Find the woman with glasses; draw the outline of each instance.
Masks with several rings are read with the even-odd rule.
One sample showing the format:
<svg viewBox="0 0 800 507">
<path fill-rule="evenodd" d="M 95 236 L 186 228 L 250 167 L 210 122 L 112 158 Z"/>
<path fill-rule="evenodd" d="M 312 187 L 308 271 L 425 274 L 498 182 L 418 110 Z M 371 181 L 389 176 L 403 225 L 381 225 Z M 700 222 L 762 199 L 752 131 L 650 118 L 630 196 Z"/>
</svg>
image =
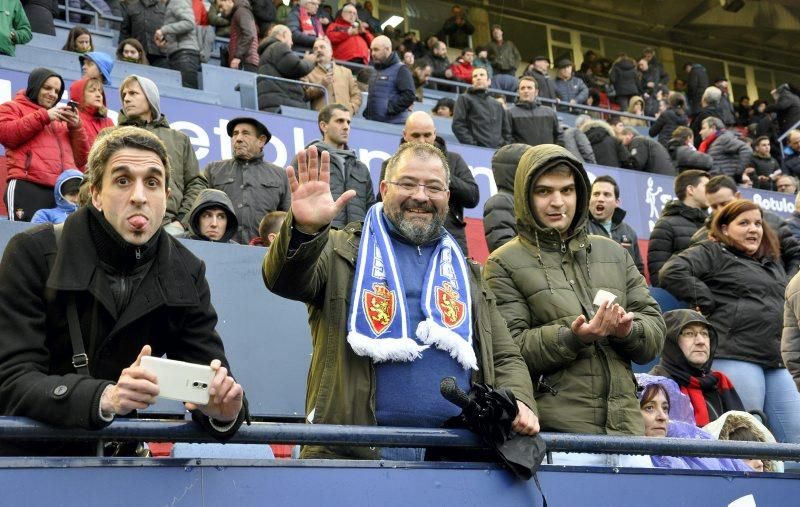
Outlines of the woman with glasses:
<svg viewBox="0 0 800 507">
<path fill-rule="evenodd" d="M 713 359 L 713 369 L 724 373 L 735 386 L 746 411 L 763 410 L 778 441 L 800 443 L 800 396 L 781 358 L 780 344 L 783 320 L 784 296 L 787 280 L 780 259 L 780 252 L 776 235 L 763 220 L 763 213 L 758 205 L 749 200 L 735 200 L 714 214 L 708 239 L 675 255 L 664 265 L 659 274 L 660 286 L 700 311 L 708 320 L 716 332 L 718 343 Z"/>
<path fill-rule="evenodd" d="M 664 313 L 664 318 L 667 328 L 664 345 L 659 363 L 651 370 L 649 374 L 670 378 L 678 384 L 681 392 L 687 395 L 692 405 L 694 422 L 701 427 L 718 418 L 724 413 L 733 410 L 743 411 L 744 407 L 731 381 L 724 373 L 710 370 L 718 344 L 717 332 L 704 316 L 698 312 L 686 309 L 679 309 Z"/>
</svg>

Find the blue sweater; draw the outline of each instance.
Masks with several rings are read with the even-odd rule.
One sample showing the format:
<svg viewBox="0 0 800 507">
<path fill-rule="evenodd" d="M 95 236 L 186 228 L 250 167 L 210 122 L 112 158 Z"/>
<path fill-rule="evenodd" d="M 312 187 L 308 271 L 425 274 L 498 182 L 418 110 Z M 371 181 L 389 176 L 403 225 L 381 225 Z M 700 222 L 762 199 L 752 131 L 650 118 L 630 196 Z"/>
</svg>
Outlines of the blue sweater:
<svg viewBox="0 0 800 507">
<path fill-rule="evenodd" d="M 456 377 L 458 385 L 467 392 L 471 383 L 471 372 L 462 368 L 449 354 L 434 347 L 430 347 L 422 353 L 422 357 L 411 362 L 389 362 L 376 364 L 376 415 L 379 426 L 399 426 L 438 427 L 449 418 L 460 414 L 461 409 L 441 397 L 439 389 L 441 379 L 448 376 Z M 400 274 L 404 285 L 410 323 L 409 334 L 415 339 L 416 327 L 424 318 L 421 302 L 424 281 L 429 263 L 437 245 L 437 241 L 418 247 L 402 239 L 391 223 L 383 218 L 390 232 Z"/>
</svg>

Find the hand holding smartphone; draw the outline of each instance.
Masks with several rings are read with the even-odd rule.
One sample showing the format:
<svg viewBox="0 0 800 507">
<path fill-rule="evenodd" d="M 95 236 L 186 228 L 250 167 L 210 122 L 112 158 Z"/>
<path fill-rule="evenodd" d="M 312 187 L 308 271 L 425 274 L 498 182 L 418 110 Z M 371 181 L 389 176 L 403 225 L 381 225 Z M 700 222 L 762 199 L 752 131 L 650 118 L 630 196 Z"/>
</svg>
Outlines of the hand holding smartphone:
<svg viewBox="0 0 800 507">
<path fill-rule="evenodd" d="M 216 372 L 209 365 L 202 365 L 151 356 L 142 356 L 140 366 L 157 376 L 159 391 L 158 397 L 202 405 L 207 405 L 209 401 L 209 388 Z"/>
</svg>

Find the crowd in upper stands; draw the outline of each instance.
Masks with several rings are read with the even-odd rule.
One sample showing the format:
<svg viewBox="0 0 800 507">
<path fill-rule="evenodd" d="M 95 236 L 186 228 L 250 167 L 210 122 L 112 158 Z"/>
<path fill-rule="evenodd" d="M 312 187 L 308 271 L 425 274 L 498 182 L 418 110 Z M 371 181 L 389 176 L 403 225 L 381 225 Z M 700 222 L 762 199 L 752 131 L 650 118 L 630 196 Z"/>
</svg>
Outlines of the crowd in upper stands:
<svg viewBox="0 0 800 507">
<path fill-rule="evenodd" d="M 293 277 L 352 278 L 352 262 L 376 262 L 371 283 L 386 278 L 382 262 L 366 256 L 393 256 L 416 281 L 406 280 L 415 318 L 447 321 L 447 316 L 420 315 L 423 285 L 435 263 L 445 266 L 460 298 L 456 281 L 486 284 L 478 318 L 510 356 L 508 372 L 479 339 L 476 350 L 502 370 L 479 369 L 515 389 L 522 419 L 514 422 L 525 433 L 547 431 L 711 438 L 700 427 L 722 438 L 770 441 L 769 427 L 779 441 L 800 443 L 800 302 L 800 210 L 785 221 L 740 196 L 745 186 L 797 195 L 800 172 L 800 91 L 789 82 L 772 91 L 772 101 L 731 100 L 725 78 L 711 82 L 702 64 L 686 63 L 683 78 L 671 81 L 653 49 L 645 48 L 637 60 L 621 54 L 613 62 L 589 50 L 577 72 L 569 59 L 558 59 L 553 77 L 548 57 L 536 56 L 519 77 L 520 52 L 495 24 L 488 47 L 469 47 L 474 28 L 457 5 L 439 33 L 422 42 L 412 33 L 383 32 L 369 2 L 344 5 L 337 14 L 314 1 L 217 0 L 207 11 L 201 1 L 173 0 L 165 4 L 133 0 L 121 4 L 101 2 L 100 8 L 122 15 L 117 55 L 94 51 L 91 32 L 78 25 L 70 31 L 63 50 L 77 53 L 83 76 L 69 87 L 69 104 L 61 104 L 66 82 L 58 73 L 39 67 L 29 74 L 27 86 L 0 107 L 0 144 L 5 146 L 8 170 L 7 208 L 10 220 L 55 224 L 99 219 L 100 191 L 87 154 L 98 146 L 105 150 L 123 126 L 145 130 L 142 144 L 158 138 L 170 181 L 160 230 L 182 238 L 282 248 L 265 260 L 264 278 L 271 291 L 308 302 L 322 319 L 345 317 L 342 303 L 320 302 L 324 291 L 312 291 Z M 319 137 L 292 160 L 290 173 L 263 159 L 271 131 L 261 120 L 243 115 L 227 122 L 233 157 L 210 162 L 201 170 L 188 137 L 169 125 L 156 82 L 134 73 L 118 84 L 122 106 L 116 126 L 109 116 L 105 92 L 116 60 L 180 70 L 183 86 L 195 88 L 209 30 L 230 40 L 221 53 L 221 65 L 283 79 L 259 81 L 259 109 L 278 114 L 283 106 L 318 110 Z M 338 351 L 335 382 L 378 375 L 377 401 L 340 386 L 341 401 L 358 404 L 358 414 L 323 414 L 329 423 L 421 424 L 398 394 L 401 370 L 385 364 L 373 371 Z M 674 176 L 674 195 L 653 227 L 646 253 L 641 251 L 636 232 L 626 223 L 619 184 L 607 174 L 589 182 L 584 163 Z M 460 143 L 493 149 L 492 167 L 498 191 L 484 206 L 484 230 L 491 255 L 482 274 L 467 267 L 464 210 L 479 204 L 479 189 L 463 157 L 437 133 L 433 116 L 452 118 L 452 132 Z M 384 164 L 377 192 L 367 167 L 348 143 L 353 119 L 361 110 L 365 119 L 403 125 L 398 153 Z M 56 10 L 15 0 L 0 0 L 10 15 L 0 21 L 0 53 L 11 55 L 36 32 L 52 33 Z M 363 356 L 384 362 L 376 322 L 369 309 L 350 320 L 373 319 L 349 330 L 348 341 Z M 442 339 L 448 352 L 425 363 L 452 370 L 467 390 L 471 381 L 456 363 L 473 365 L 460 343 Z M 742 462 L 690 462 L 652 456 L 653 466 L 747 470 Z M 448 93 L 461 85 L 467 92 L 437 102 L 430 114 L 417 108 L 424 86 Z M 662 313 L 645 280 L 692 308 Z M 348 249 L 350 264 L 310 269 L 327 249 Z M 659 357 L 651 378 L 640 378 L 638 398 L 630 362 L 644 364 Z M 308 174 L 327 170 L 323 200 L 309 195 Z M 420 232 L 417 221 L 397 218 L 405 213 L 436 216 L 436 228 Z M 441 418 L 439 401 L 427 398 L 421 397 L 429 422 Z M 366 221 L 370 239 L 353 239 L 350 224 Z M 315 347 L 327 347 L 328 326 L 315 327 Z M 776 470 L 775 463 L 752 460 L 751 469 Z M 574 128 L 560 121 L 559 114 L 577 114 Z M 447 44 L 462 51 L 453 63 L 447 58 Z M 594 294 L 599 286 L 613 298 L 599 302 Z M 409 162 L 431 165 L 430 178 Z M 612 106 L 622 115 L 580 106 Z M 239 424 L 246 415 L 238 412 L 223 419 Z M 332 367 L 313 363 L 315 375 Z M 324 220 L 312 212 L 321 201 Z M 292 259 L 295 254 L 310 261 L 307 266 Z M 370 254 L 351 249 L 358 241 Z M 758 412 L 764 425 L 745 411 Z"/>
</svg>

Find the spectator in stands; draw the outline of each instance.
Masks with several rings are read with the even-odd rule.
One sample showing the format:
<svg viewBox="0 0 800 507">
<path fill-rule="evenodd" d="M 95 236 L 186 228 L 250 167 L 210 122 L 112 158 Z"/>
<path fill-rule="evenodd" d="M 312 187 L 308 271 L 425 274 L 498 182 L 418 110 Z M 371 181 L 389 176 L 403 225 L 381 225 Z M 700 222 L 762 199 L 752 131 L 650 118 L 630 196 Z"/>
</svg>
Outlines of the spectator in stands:
<svg viewBox="0 0 800 507">
<path fill-rule="evenodd" d="M 702 138 L 700 131 L 702 128 L 702 123 L 706 118 L 713 117 L 719 118 L 721 114 L 719 104 L 722 95 L 720 90 L 714 86 L 706 87 L 706 89 L 702 96 L 701 103 L 702 107 L 698 112 L 696 110 L 690 126 L 694 134 L 695 145 L 699 148 Z"/>
<path fill-rule="evenodd" d="M 282 0 L 274 0 L 277 2 L 276 9 L 276 24 L 285 24 L 289 14 L 295 6 L 299 5 L 299 0 L 290 0 L 289 4 L 285 4 Z"/>
<path fill-rule="evenodd" d="M 31 25 L 19 0 L 1 0 L 0 7 L 4 12 L 4 16 L 0 23 L 0 55 L 15 56 L 15 46 L 25 44 L 32 39 Z"/>
<path fill-rule="evenodd" d="M 798 193 L 798 188 L 800 188 L 797 177 L 785 174 L 779 176 L 775 183 L 776 185 L 776 191 L 783 193 L 794 195 Z"/>
<path fill-rule="evenodd" d="M 641 96 L 635 95 L 628 101 L 627 112 L 638 116 L 644 115 L 644 100 Z M 628 127 L 644 127 L 648 125 L 647 121 L 641 118 L 637 118 L 626 116 L 621 116 L 620 120 L 622 124 Z"/>
<path fill-rule="evenodd" d="M 693 140 L 693 134 L 690 128 L 686 127 L 677 127 L 673 133 L 672 137 L 668 145 L 668 151 L 676 169 L 679 173 L 689 169 L 699 169 L 707 172 L 712 170 L 713 164 L 713 160 L 710 155 L 700 152 L 695 148 Z"/>
<path fill-rule="evenodd" d="M 114 127 L 114 122 L 108 117 L 108 113 L 106 99 L 101 80 L 97 78 L 84 78 L 72 83 L 69 91 L 71 99 L 79 104 L 78 111 L 81 121 L 81 125 L 86 134 L 88 145 L 92 146 L 97 136 L 101 130 L 110 127 Z"/>
<path fill-rule="evenodd" d="M 415 87 L 415 101 L 420 102 L 424 102 L 424 88 L 428 83 L 432 73 L 432 67 L 426 58 L 418 60 L 411 70 L 413 78 L 413 83 Z"/>
<path fill-rule="evenodd" d="M 68 32 L 67 40 L 61 50 L 81 53 L 86 53 L 93 50 L 93 45 L 91 33 L 84 26 L 75 26 Z"/>
<path fill-rule="evenodd" d="M 770 93 L 775 101 L 775 103 L 766 107 L 766 113 L 777 113 L 778 133 L 780 136 L 790 129 L 797 128 L 800 121 L 800 97 L 797 90 L 793 90 L 788 83 L 784 83 Z"/>
<path fill-rule="evenodd" d="M 233 208 L 232 200 L 222 191 L 208 188 L 201 191 L 188 215 L 188 230 L 180 236 L 189 239 L 225 243 L 237 243 L 232 238 L 238 233 L 239 227 L 238 220 Z"/>
<path fill-rule="evenodd" d="M 639 135 L 637 131 L 631 127 L 625 127 L 619 137 L 620 142 L 628 149 L 630 154 L 629 161 L 630 168 L 644 172 L 673 176 L 676 172 L 669 155 L 667 149 L 654 139 L 646 136 Z"/>
<path fill-rule="evenodd" d="M 789 217 L 779 224 L 779 235 L 781 239 L 787 236 L 792 236 L 800 240 L 800 197 L 795 197 L 795 209 Z"/>
<path fill-rule="evenodd" d="M 704 106 L 701 102 L 706 89 L 709 87 L 709 79 L 707 71 L 702 64 L 688 62 L 684 64 L 684 71 L 687 76 L 687 89 L 686 91 L 689 108 L 688 115 L 697 115 Z"/>
<path fill-rule="evenodd" d="M 227 66 L 234 69 L 239 69 L 254 73 L 258 72 L 259 59 L 258 48 L 258 29 L 248 0 L 216 0 L 218 12 L 223 16 L 230 20 L 230 24 Z"/>
<path fill-rule="evenodd" d="M 726 375 L 734 384 L 746 410 L 761 410 L 765 413 L 779 441 L 797 443 L 800 439 L 800 393 L 794 388 L 791 376 L 783 365 L 780 348 L 784 298 L 787 280 L 781 261 L 777 237 L 770 227 L 764 224 L 762 211 L 757 204 L 746 200 L 735 200 L 716 212 L 709 233 L 710 238 L 674 256 L 664 265 L 660 275 L 661 286 L 678 298 L 699 309 L 709 320 L 719 336 L 719 343 L 712 366 Z"/>
<path fill-rule="evenodd" d="M 369 80 L 369 88 L 366 109 L 363 114 L 366 119 L 388 123 L 399 124 L 404 123 L 415 100 L 415 93 L 414 78 L 410 70 L 399 59 L 397 54 L 393 52 L 391 40 L 385 36 L 378 36 L 373 39 L 371 46 L 372 63 L 374 71 Z"/>
<path fill-rule="evenodd" d="M 85 132 L 81 127 L 79 113 L 66 105 L 58 105 L 64 91 L 64 81 L 57 73 L 45 68 L 36 68 L 29 75 L 26 89 L 18 91 L 13 99 L 0 105 L 0 142 L 6 149 L 8 184 L 5 198 L 10 221 L 30 221 L 36 210 L 56 207 L 53 190 L 58 176 L 67 169 L 85 166 L 89 149 Z"/>
<path fill-rule="evenodd" d="M 35 224 L 46 223 L 58 224 L 64 222 L 68 216 L 78 209 L 78 199 L 79 189 L 84 179 L 83 173 L 76 169 L 67 169 L 59 175 L 54 187 L 53 193 L 56 204 L 55 208 L 45 209 L 41 209 L 35 212 L 30 222 Z"/>
<path fill-rule="evenodd" d="M 415 64 L 415 57 L 412 51 L 410 50 L 403 50 L 402 55 L 402 62 L 406 65 L 411 68 L 413 68 Z"/>
<path fill-rule="evenodd" d="M 259 74 L 287 79 L 298 80 L 308 75 L 314 68 L 315 62 L 311 60 L 313 56 L 301 57 L 292 50 L 293 44 L 292 34 L 288 27 L 281 25 L 274 25 L 270 31 L 269 37 L 260 44 L 258 50 L 260 55 Z M 258 101 L 260 110 L 271 112 L 280 112 L 281 106 L 285 106 L 308 109 L 308 104 L 305 99 L 305 92 L 302 84 L 265 79 L 258 81 Z"/>
<path fill-rule="evenodd" d="M 734 177 L 741 180 L 741 176 L 748 164 L 752 155 L 752 150 L 749 145 L 737 137 L 730 131 L 725 129 L 725 124 L 717 117 L 707 117 L 701 124 L 700 136 L 703 140 L 698 148 L 700 152 L 710 155 L 713 161 L 713 172 Z"/>
<path fill-rule="evenodd" d="M 447 47 L 445 43 L 441 41 L 439 41 L 433 46 L 432 53 L 424 59 L 431 65 L 432 71 L 432 76 L 439 79 L 450 79 L 451 76 L 448 76 L 448 72 L 450 68 L 451 63 L 447 55 Z M 437 84 L 437 89 L 442 89 L 442 86 Z"/>
<path fill-rule="evenodd" d="M 668 85 L 670 76 L 665 70 L 662 63 L 659 60 L 655 54 L 655 49 L 647 47 L 642 51 L 642 59 L 646 61 L 648 65 L 649 72 L 647 75 L 648 78 L 645 84 L 654 89 L 658 87 L 658 85 Z M 649 82 L 653 82 L 653 86 L 649 86 Z"/>
<path fill-rule="evenodd" d="M 0 414 L 28 417 L 56 427 L 95 430 L 108 426 L 115 418 L 154 404 L 159 391 L 157 378 L 139 365 L 142 356 L 167 354 L 171 359 L 210 364 L 215 373 L 209 389 L 215 394 L 207 405 L 185 404 L 192 416 L 210 435 L 223 441 L 233 435 L 247 416 L 242 387 L 231 378 L 222 343 L 214 328 L 217 323 L 202 262 L 161 229 L 171 181 L 170 161 L 162 143 L 153 134 L 133 127 L 115 129 L 94 145 L 88 174 L 91 179 L 92 204 L 73 213 L 61 228 L 43 227 L 15 235 L 6 248 L 0 271 L 0 331 L 3 350 L 0 368 Z M 2 455 L 96 455 L 97 443 L 29 442 L 3 443 Z M 111 450 L 122 456 L 135 454 L 135 445 L 111 444 Z M 66 325 L 74 316 L 78 326 Z"/>
<path fill-rule="evenodd" d="M 463 49 L 460 55 L 449 68 L 446 72 L 446 78 L 455 80 L 470 84 L 472 83 L 472 73 L 475 54 L 472 48 L 467 47 Z"/>
<path fill-rule="evenodd" d="M 755 188 L 770 190 L 774 190 L 774 182 L 781 173 L 781 168 L 780 163 L 771 156 L 771 148 L 770 141 L 768 136 L 762 136 L 753 141 L 753 152 L 748 163 L 744 171 L 744 175 L 748 177 L 754 184 Z"/>
<path fill-rule="evenodd" d="M 109 55 L 105 53 L 97 51 L 81 54 L 78 58 L 82 71 L 82 77 L 100 79 L 103 84 L 107 85 L 111 84 L 111 73 L 113 69 L 113 58 Z"/>
<path fill-rule="evenodd" d="M 769 443 L 776 443 L 775 438 L 766 426 L 760 422 L 758 418 L 749 413 L 740 411 L 728 411 L 716 420 L 702 428 L 716 439 L 723 441 L 739 441 Z M 783 462 L 755 457 L 755 458 L 741 460 L 756 472 L 765 472 L 782 473 L 784 469 Z"/>
<path fill-rule="evenodd" d="M 155 35 L 157 30 L 163 25 L 167 3 L 151 0 L 129 0 L 121 3 L 122 13 L 122 21 L 120 27 L 119 39 L 124 40 L 130 38 L 136 39 L 145 50 L 147 60 L 153 66 L 165 68 L 170 68 L 165 48 L 157 44 Z M 213 4 L 211 9 L 217 9 Z M 219 32 L 217 36 L 223 36 Z M 228 36 L 227 31 L 224 36 Z"/>
<path fill-rule="evenodd" d="M 579 128 L 587 121 L 591 121 L 591 117 L 585 114 L 576 116 L 575 123 L 575 127 L 569 127 L 565 124 L 561 123 L 559 128 L 562 132 L 561 137 L 563 140 L 563 146 L 580 161 L 593 164 L 597 164 L 592 145 L 585 133 Z"/>
<path fill-rule="evenodd" d="M 365 65 L 369 63 L 370 55 L 370 45 L 374 36 L 368 24 L 359 20 L 355 4 L 349 3 L 343 7 L 339 16 L 327 27 L 326 34 L 333 47 L 333 55 L 336 60 L 358 63 Z"/>
<path fill-rule="evenodd" d="M 643 426 L 635 394 L 636 386 L 630 374 L 630 362 L 647 363 L 657 355 L 663 342 L 664 326 L 657 303 L 651 298 L 644 280 L 627 251 L 613 240 L 589 235 L 586 229 L 590 188 L 589 179 L 581 163 L 561 146 L 541 145 L 527 150 L 520 161 L 515 177 L 514 196 L 518 236 L 490 255 L 484 269 L 484 277 L 497 299 L 497 305 L 538 386 L 536 394 L 542 430 L 573 433 L 643 435 Z M 597 286 L 616 294 L 615 302 L 604 301 L 594 315 L 591 311 Z M 605 462 L 605 457 L 581 457 L 584 464 Z M 559 456 L 555 462 L 569 462 L 569 456 Z"/>
<path fill-rule="evenodd" d="M 521 158 L 530 146 L 518 143 L 505 145 L 495 152 L 492 158 L 492 171 L 498 191 L 485 202 L 483 211 L 485 235 L 489 252 L 493 252 L 517 236 L 517 228 L 514 210 L 514 185 L 515 175 Z"/>
<path fill-rule="evenodd" d="M 357 193 L 331 222 L 331 227 L 342 230 L 349 224 L 363 221 L 369 208 L 376 202 L 375 194 L 369 168 L 358 159 L 355 150 L 350 149 L 348 145 L 352 115 L 348 108 L 340 104 L 333 103 L 323 107 L 318 116 L 318 125 L 322 138 L 309 143 L 306 148 L 315 147 L 320 154 L 326 152 L 330 155 L 330 164 L 333 169 L 330 174 L 330 190 L 333 198 L 337 199 L 348 190 L 353 190 Z M 291 164 L 294 168 L 298 169 L 298 158 L 294 157 Z"/>
<path fill-rule="evenodd" d="M 783 173 L 795 177 L 800 176 L 800 129 L 793 129 L 786 135 L 786 147 L 784 153 L 785 157 L 782 166 Z"/>
<path fill-rule="evenodd" d="M 550 60 L 544 56 L 537 56 L 532 60 L 531 64 L 525 74 L 532 76 L 536 80 L 538 96 L 546 99 L 550 99 L 554 100 L 558 98 L 555 85 L 549 74 Z"/>
<path fill-rule="evenodd" d="M 164 143 L 169 159 L 171 185 L 163 224 L 166 231 L 173 236 L 184 232 L 187 223 L 188 213 L 200 192 L 207 185 L 199 173 L 198 162 L 188 136 L 180 131 L 171 128 L 165 115 L 161 112 L 160 97 L 158 89 L 154 82 L 147 78 L 131 74 L 121 83 L 120 92 L 122 107 L 118 120 L 120 126 L 135 126 L 150 131 Z"/>
<path fill-rule="evenodd" d="M 493 70 L 491 64 L 488 59 L 488 49 L 485 47 L 477 47 L 475 51 L 476 53 L 475 57 L 472 63 L 473 67 L 478 67 L 486 69 L 488 75 L 490 79 L 493 77 Z M 471 73 L 470 76 L 471 79 Z"/>
<path fill-rule="evenodd" d="M 373 34 L 378 35 L 382 33 L 381 23 L 380 20 L 373 15 L 373 5 L 371 1 L 367 0 L 361 5 L 356 3 L 359 19 L 362 20 L 368 24 Z"/>
<path fill-rule="evenodd" d="M 515 76 L 521 60 L 520 53 L 512 41 L 504 40 L 504 33 L 501 25 L 493 25 L 491 32 L 491 41 L 488 45 L 488 57 L 493 69 L 493 77 L 495 86 L 499 89 L 507 91 L 515 91 L 518 84 Z"/>
<path fill-rule="evenodd" d="M 587 231 L 591 234 L 607 237 L 613 239 L 629 252 L 639 272 L 644 276 L 645 273 L 638 242 L 638 237 L 634 229 L 624 221 L 626 211 L 620 207 L 620 193 L 618 183 L 609 175 L 600 175 L 592 183 L 589 201 L 589 215 L 587 223 Z"/>
<path fill-rule="evenodd" d="M 181 72 L 182 86 L 198 89 L 198 72 L 200 68 L 200 48 L 195 30 L 194 16 L 190 0 L 170 0 L 166 5 L 162 26 L 154 32 L 154 37 L 157 45 L 166 51 L 168 67 Z"/>
<path fill-rule="evenodd" d="M 557 66 L 557 73 L 555 83 L 556 96 L 560 102 L 567 103 L 571 105 L 578 104 L 585 104 L 588 97 L 589 90 L 584 82 L 573 75 L 573 63 L 568 59 L 563 59 L 558 61 Z M 567 108 L 568 111 L 574 111 L 573 109 Z"/>
<path fill-rule="evenodd" d="M 630 155 L 628 151 L 617 138 L 615 133 L 611 126 L 606 122 L 602 120 L 589 120 L 583 122 L 578 128 L 584 133 L 591 144 L 597 164 L 612 167 L 623 167 L 629 164 Z"/>
<path fill-rule="evenodd" d="M 536 80 L 529 76 L 523 76 L 519 79 L 518 98 L 514 106 L 510 107 L 507 112 L 510 124 L 512 138 L 514 142 L 535 146 L 541 144 L 563 144 L 558 118 L 555 111 L 551 108 L 540 104 L 537 100 Z"/>
<path fill-rule="evenodd" d="M 693 410 L 693 421 L 697 426 L 702 427 L 719 418 L 722 414 L 731 410 L 744 410 L 742 402 L 731 380 L 724 373 L 710 369 L 718 346 L 718 333 L 705 317 L 697 311 L 686 309 L 678 309 L 664 313 L 664 319 L 667 327 L 666 336 L 659 363 L 651 369 L 650 374 L 670 378 L 678 384 L 681 392 L 688 396 Z"/>
<path fill-rule="evenodd" d="M 438 35 L 440 39 L 445 41 L 451 47 L 461 49 L 467 48 L 471 46 L 470 39 L 475 30 L 474 26 L 466 18 L 464 10 L 460 5 L 453 5 L 451 9 L 452 16 L 445 21 Z"/>
<path fill-rule="evenodd" d="M 208 187 L 224 191 L 233 202 L 239 224 L 239 230 L 233 238 L 237 243 L 246 244 L 254 237 L 258 236 L 259 221 L 266 213 L 277 210 L 288 211 L 290 204 L 290 196 L 289 183 L 284 171 L 279 167 L 264 160 L 263 153 L 263 146 L 270 141 L 271 135 L 267 127 L 255 118 L 239 117 L 227 122 L 226 131 L 231 139 L 233 155 L 232 159 L 208 163 L 203 172 L 203 176 L 208 183 Z"/>
<path fill-rule="evenodd" d="M 145 65 L 150 65 L 143 47 L 137 39 L 133 38 L 128 38 L 119 43 L 116 54 L 118 60 Z"/>
<path fill-rule="evenodd" d="M 539 432 L 529 374 L 494 304 L 483 295 L 488 291 L 480 279 L 478 265 L 467 261 L 442 226 L 447 212 L 448 182 L 447 162 L 440 151 L 428 143 L 405 143 L 390 160 L 381 187 L 382 203 L 371 207 L 359 238 L 352 227 L 340 232 L 328 227 L 355 192 L 349 190 L 334 202 L 327 182 L 329 169 L 328 154 L 318 157 L 314 148 L 298 156 L 298 171 L 288 170 L 293 187 L 291 221 L 286 221 L 264 261 L 263 274 L 266 288 L 279 295 L 307 303 L 314 343 L 306 404 L 309 420 L 315 423 L 437 427 L 462 410 L 442 399 L 438 387 L 443 376 L 454 376 L 459 387 L 468 391 L 474 378 L 513 392 L 520 412 L 511 427 L 525 436 Z M 363 447 L 305 447 L 300 457 L 343 457 L 367 459 L 423 459 L 420 450 L 394 451 Z M 432 307 L 434 294 L 422 287 L 430 275 L 438 290 L 448 290 L 459 322 L 445 321 L 425 309 Z M 388 321 L 376 316 L 375 305 L 361 305 L 364 298 L 388 310 Z M 384 270 L 368 269 L 375 260 L 374 249 L 379 249 Z M 394 305 L 382 305 L 386 297 L 400 298 L 400 313 Z M 414 378 L 413 396 L 409 396 L 408 378 Z M 345 343 L 339 329 L 348 328 L 348 337 Z M 382 333 L 395 339 L 377 341 Z M 338 293 L 356 296 L 338 300 Z M 470 297 L 473 309 L 462 303 Z"/>
<path fill-rule="evenodd" d="M 300 0 L 291 10 L 286 19 L 286 26 L 289 28 L 293 43 L 292 47 L 294 51 L 303 52 L 307 52 L 311 50 L 316 39 L 325 37 L 325 30 L 317 14 L 320 4 L 320 0 Z"/>
<path fill-rule="evenodd" d="M 229 37 L 230 31 L 230 19 L 227 18 L 220 13 L 215 2 L 210 2 L 210 6 L 207 15 L 208 21 L 210 26 L 214 26 L 215 36 L 218 37 Z M 223 51 L 220 49 L 220 56 L 223 57 Z M 280 6 L 283 6 L 282 2 Z"/>
<path fill-rule="evenodd" d="M 649 134 L 652 138 L 657 136 L 658 141 L 665 147 L 669 149 L 669 143 L 676 128 L 684 126 L 688 126 L 688 118 L 686 112 L 686 103 L 683 95 L 676 92 L 670 92 L 668 100 L 669 107 L 666 111 L 661 112 L 655 122 L 649 127 Z"/>
<path fill-rule="evenodd" d="M 256 40 L 259 40 L 267 35 L 269 29 L 276 20 L 276 7 L 273 0 L 252 0 L 250 4 L 257 30 Z"/>
<path fill-rule="evenodd" d="M 263 246 L 269 248 L 275 240 L 288 213 L 284 211 L 273 211 L 266 214 L 259 224 L 259 237 L 253 238 L 249 244 L 253 246 Z"/>
<path fill-rule="evenodd" d="M 302 80 L 312 83 L 323 85 L 327 90 L 327 100 L 329 104 L 341 104 L 348 108 L 353 117 L 361 106 L 362 100 L 361 92 L 350 69 L 341 65 L 336 64 L 333 60 L 333 54 L 330 43 L 327 39 L 317 39 L 313 48 L 313 53 L 316 58 L 316 67 Z M 311 109 L 319 111 L 326 107 L 325 95 L 321 89 L 316 87 L 306 87 L 305 92 L 306 98 L 311 101 Z"/>
<path fill-rule="evenodd" d="M 627 110 L 631 97 L 640 94 L 637 82 L 637 73 L 636 62 L 625 54 L 623 52 L 614 62 L 609 73 L 609 80 L 615 92 L 613 98 L 614 102 L 619 105 L 622 110 Z"/>
<path fill-rule="evenodd" d="M 491 83 L 484 69 L 476 68 L 473 72 L 473 85 L 466 93 L 458 96 L 454 113 L 452 129 L 454 134 L 460 143 L 486 147 L 497 149 L 504 144 L 512 142 L 511 130 L 507 112 L 504 107 L 488 94 L 487 90 Z"/>
<path fill-rule="evenodd" d="M 57 0 L 21 0 L 26 16 L 30 23 L 32 32 L 55 36 L 56 34 L 55 29 L 54 18 L 59 17 L 59 4 Z"/>
<path fill-rule="evenodd" d="M 431 114 L 434 116 L 446 118 L 452 118 L 454 113 L 455 106 L 455 102 L 452 98 L 446 97 L 438 99 L 431 112 Z M 471 80 L 471 74 L 470 76 L 470 82 Z"/>
<path fill-rule="evenodd" d="M 479 202 L 479 189 L 468 165 L 461 155 L 448 149 L 445 140 L 436 133 L 435 125 L 431 116 L 424 112 L 413 112 L 406 121 L 400 145 L 407 143 L 423 142 L 435 145 L 444 155 L 448 163 L 449 175 L 449 190 L 448 211 L 445 218 L 444 227 L 453 237 L 466 255 L 468 251 L 465 230 L 464 208 L 474 208 Z M 384 177 L 388 161 L 382 163 L 381 180 Z"/>
<path fill-rule="evenodd" d="M 720 116 L 719 117 L 723 122 L 726 128 L 730 128 L 736 124 L 735 111 L 729 97 L 729 84 L 726 78 L 721 76 L 716 79 L 713 85 L 721 90 L 721 95 L 718 107 Z"/>
<path fill-rule="evenodd" d="M 750 117 L 752 112 L 752 108 L 749 96 L 740 96 L 739 102 L 734 106 L 734 109 L 737 121 L 736 125 L 742 127 L 747 127 L 750 123 Z"/>
<path fill-rule="evenodd" d="M 660 287 L 660 271 L 669 258 L 687 248 L 695 232 L 703 226 L 708 215 L 706 210 L 709 206 L 705 191 L 706 184 L 709 180 L 708 173 L 698 170 L 686 170 L 677 175 L 674 181 L 674 191 L 676 199 L 666 204 L 659 219 L 656 223 L 651 233 L 648 245 L 648 269 L 651 285 Z"/>
</svg>

